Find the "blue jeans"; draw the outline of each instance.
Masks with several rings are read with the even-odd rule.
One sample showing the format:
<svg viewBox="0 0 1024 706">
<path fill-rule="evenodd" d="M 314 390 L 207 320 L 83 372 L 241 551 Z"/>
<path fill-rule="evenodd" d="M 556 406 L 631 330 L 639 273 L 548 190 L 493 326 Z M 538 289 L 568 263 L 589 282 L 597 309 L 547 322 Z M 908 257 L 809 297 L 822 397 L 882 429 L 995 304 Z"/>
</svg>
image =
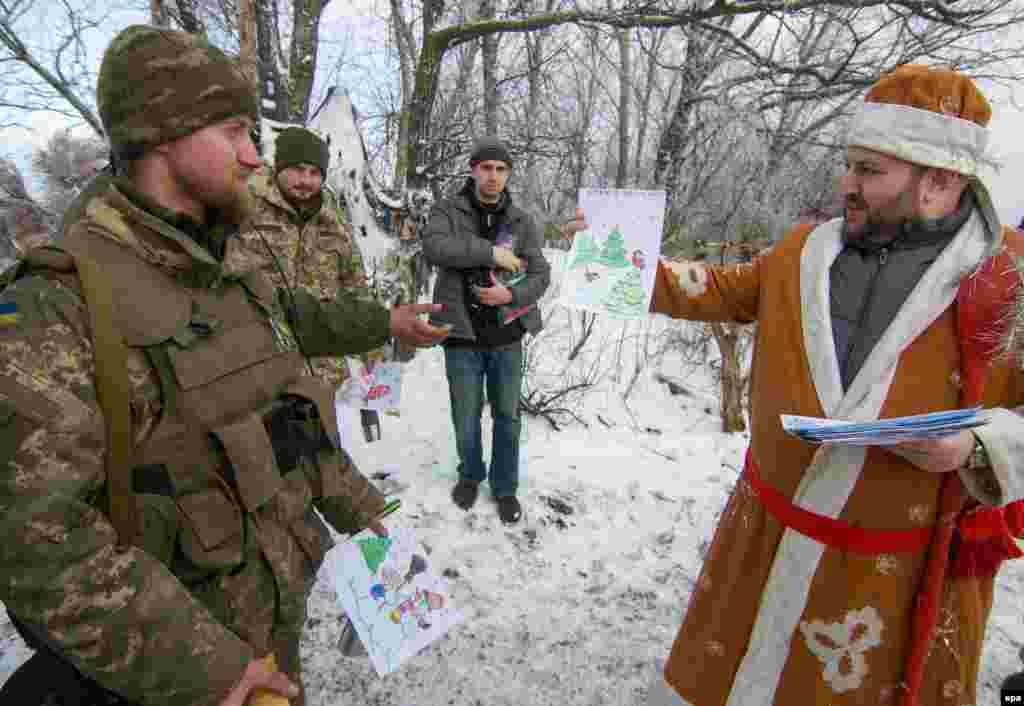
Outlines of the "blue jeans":
<svg viewBox="0 0 1024 706">
<path fill-rule="evenodd" d="M 445 347 L 445 364 L 450 393 L 452 418 L 460 462 L 459 472 L 462 479 L 478 482 L 488 479 L 494 497 L 515 496 L 518 485 L 520 422 L 519 407 L 523 356 L 521 342 L 511 346 L 495 349 L 484 349 L 472 347 Z M 483 393 L 485 383 L 493 421 L 492 447 L 489 474 L 485 470 L 482 447 L 481 417 L 483 409 Z"/>
</svg>

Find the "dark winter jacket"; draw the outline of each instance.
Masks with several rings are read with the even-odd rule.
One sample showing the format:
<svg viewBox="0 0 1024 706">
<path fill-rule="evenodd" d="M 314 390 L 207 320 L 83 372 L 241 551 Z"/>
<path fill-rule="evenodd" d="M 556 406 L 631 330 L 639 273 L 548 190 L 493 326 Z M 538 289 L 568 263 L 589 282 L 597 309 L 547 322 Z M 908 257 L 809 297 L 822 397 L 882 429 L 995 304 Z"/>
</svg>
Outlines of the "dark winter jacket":
<svg viewBox="0 0 1024 706">
<path fill-rule="evenodd" d="M 968 195 L 957 212 L 943 219 L 908 224 L 900 235 L 889 243 L 867 236 L 856 241 L 849 241 L 830 269 L 830 293 L 833 334 L 844 389 L 848 389 L 864 362 L 925 272 L 942 252 L 973 210 L 974 200 Z"/>
<path fill-rule="evenodd" d="M 431 315 L 432 324 L 453 324 L 449 340 L 454 343 L 477 341 L 470 315 L 466 280 L 478 275 L 481 268 L 495 268 L 492 248 L 494 243 L 483 236 L 479 214 L 467 194 L 461 193 L 455 197 L 439 202 L 434 208 L 422 236 L 422 249 L 427 262 L 439 267 L 433 302 L 445 305 L 445 310 Z M 503 238 L 511 236 L 515 243 L 514 252 L 524 263 L 527 277 L 518 283 L 508 287 L 514 297 L 508 307 L 517 308 L 536 304 L 550 284 L 550 266 L 542 254 L 542 234 L 532 216 L 509 201 L 506 206 L 502 226 Z M 526 332 L 536 334 L 543 327 L 539 307 L 535 306 L 519 319 Z"/>
</svg>

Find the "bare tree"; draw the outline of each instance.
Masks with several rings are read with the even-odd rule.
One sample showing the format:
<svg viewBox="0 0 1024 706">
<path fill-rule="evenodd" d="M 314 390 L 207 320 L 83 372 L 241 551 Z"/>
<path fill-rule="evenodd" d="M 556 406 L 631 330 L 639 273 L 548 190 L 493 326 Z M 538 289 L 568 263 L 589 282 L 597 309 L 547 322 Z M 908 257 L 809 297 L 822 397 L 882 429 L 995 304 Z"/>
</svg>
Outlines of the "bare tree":
<svg viewBox="0 0 1024 706">
<path fill-rule="evenodd" d="M 163 27 L 169 26 L 169 19 L 164 0 L 150 0 L 150 21 L 154 26 Z"/>
<path fill-rule="evenodd" d="M 725 51 L 731 60 L 743 58 L 765 78 L 799 72 L 814 78 L 814 90 L 833 96 L 854 91 L 897 63 L 880 61 L 874 45 L 889 46 L 894 35 L 903 39 L 900 61 L 941 55 L 943 48 L 965 56 L 962 40 L 1005 29 L 1024 21 L 1024 10 L 1009 0 L 981 0 L 953 4 L 938 0 L 863 0 L 855 4 L 856 20 L 848 22 L 844 56 L 830 55 L 809 66 L 795 66 L 777 56 L 778 42 L 763 43 L 761 27 L 769 16 L 774 23 L 787 23 L 817 9 L 849 9 L 850 3 L 825 0 L 767 0 L 743 3 L 704 2 L 692 3 L 652 2 L 608 12 L 573 9 L 519 18 L 471 21 L 424 32 L 417 63 L 415 86 L 404 111 L 406 142 L 401 159 L 410 185 L 419 186 L 429 178 L 422 171 L 418 154 L 427 133 L 446 52 L 462 44 L 490 34 L 526 33 L 567 24 L 600 24 L 611 27 L 685 28 L 710 48 Z M 713 86 L 707 84 L 715 68 L 700 65 L 695 51 L 690 66 L 699 67 L 696 76 L 704 93 L 684 98 L 689 104 L 737 87 L 734 78 L 725 75 Z M 995 67 L 1010 54 L 1019 54 L 1019 47 L 971 51 L 969 64 Z M 663 167 L 670 176 L 673 162 L 666 158 Z M 684 110 L 680 119 L 685 122 L 693 112 Z M 674 146 L 662 151 L 669 155 Z M 747 74 L 741 83 L 751 80 Z"/>
<path fill-rule="evenodd" d="M 25 181 L 17 166 L 9 160 L 0 159 L 0 262 L 3 269 L 16 257 L 24 244 L 44 239 L 52 229 L 55 220 L 52 215 L 29 194 Z"/>
<path fill-rule="evenodd" d="M 104 30 L 109 13 L 97 11 L 93 5 L 83 2 L 76 4 L 71 0 L 44 6 L 35 0 L 0 0 L 0 109 L 7 113 L 52 112 L 85 122 L 99 135 L 103 134 L 101 123 L 93 108 L 93 93 L 94 79 L 87 47 L 87 36 Z M 53 30 L 39 33 L 40 12 L 61 12 L 61 21 L 47 23 Z"/>
<path fill-rule="evenodd" d="M 108 156 L 108 146 L 101 140 L 91 137 L 77 137 L 68 129 L 53 133 L 46 145 L 36 151 L 32 162 L 34 170 L 43 177 L 45 192 L 42 203 L 46 210 L 55 218 L 62 214 L 84 187 L 106 163 Z"/>
<path fill-rule="evenodd" d="M 484 34 L 480 39 L 482 54 L 484 125 L 486 134 L 494 136 L 498 135 L 498 100 L 497 79 L 499 67 L 498 62 L 498 54 L 500 35 L 496 33 Z M 480 9 L 480 21 L 494 21 L 496 14 L 494 0 L 481 0 Z"/>
<path fill-rule="evenodd" d="M 632 99 L 632 93 L 630 89 L 633 79 L 633 68 L 631 50 L 631 38 L 629 29 L 619 29 L 617 33 L 619 56 L 620 60 L 619 83 L 618 138 L 618 160 L 615 181 L 616 188 L 625 188 L 628 182 L 630 133 L 631 129 L 630 110 Z"/>
</svg>

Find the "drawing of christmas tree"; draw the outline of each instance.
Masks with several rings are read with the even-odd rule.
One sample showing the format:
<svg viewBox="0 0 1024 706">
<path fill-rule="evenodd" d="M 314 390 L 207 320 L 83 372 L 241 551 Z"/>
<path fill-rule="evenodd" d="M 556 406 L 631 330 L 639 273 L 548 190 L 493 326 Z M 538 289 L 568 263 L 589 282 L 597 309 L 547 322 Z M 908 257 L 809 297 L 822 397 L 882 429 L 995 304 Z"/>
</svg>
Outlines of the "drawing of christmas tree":
<svg viewBox="0 0 1024 706">
<path fill-rule="evenodd" d="M 640 269 L 631 266 L 626 274 L 617 280 L 602 303 L 609 311 L 617 313 L 628 314 L 635 313 L 638 307 L 642 307 L 645 302 L 645 291 L 641 279 Z"/>
<path fill-rule="evenodd" d="M 609 234 L 604 243 L 598 262 L 601 264 L 611 268 L 623 268 L 630 264 L 626 257 L 626 253 L 624 245 L 624 239 L 619 226 L 615 226 Z"/>
<path fill-rule="evenodd" d="M 576 235 L 576 256 L 570 268 L 576 269 L 582 266 L 586 266 L 597 261 L 599 256 L 599 250 L 590 232 L 581 232 Z"/>
<path fill-rule="evenodd" d="M 391 545 L 391 540 L 386 537 L 373 537 L 361 540 L 358 543 L 362 554 L 367 566 L 371 573 L 375 573 L 380 565 L 384 560 Z"/>
</svg>

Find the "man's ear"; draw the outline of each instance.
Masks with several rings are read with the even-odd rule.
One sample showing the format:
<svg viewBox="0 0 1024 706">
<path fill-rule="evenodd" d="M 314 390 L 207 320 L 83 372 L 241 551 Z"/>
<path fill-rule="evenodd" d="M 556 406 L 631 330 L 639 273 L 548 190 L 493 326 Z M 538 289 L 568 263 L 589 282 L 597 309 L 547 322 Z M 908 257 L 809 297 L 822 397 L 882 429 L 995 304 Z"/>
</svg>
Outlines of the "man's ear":
<svg viewBox="0 0 1024 706">
<path fill-rule="evenodd" d="M 949 170 L 938 168 L 929 168 L 924 176 L 925 181 L 929 188 L 938 193 L 948 193 L 954 191 L 961 193 L 967 184 L 967 180 L 963 175 Z"/>
</svg>

